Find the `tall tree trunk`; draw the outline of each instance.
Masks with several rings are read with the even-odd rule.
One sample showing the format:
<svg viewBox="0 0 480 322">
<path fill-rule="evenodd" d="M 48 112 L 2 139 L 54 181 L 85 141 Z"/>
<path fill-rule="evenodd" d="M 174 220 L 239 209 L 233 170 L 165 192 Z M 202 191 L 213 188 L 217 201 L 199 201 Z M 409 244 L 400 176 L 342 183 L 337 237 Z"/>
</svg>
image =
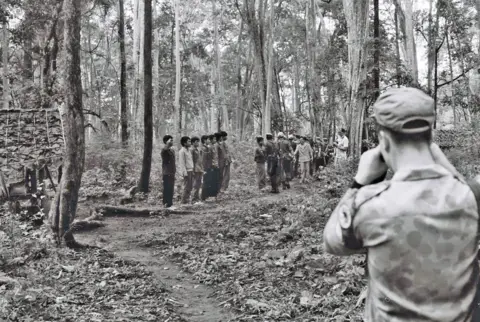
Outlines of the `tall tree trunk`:
<svg viewBox="0 0 480 322">
<path fill-rule="evenodd" d="M 435 62 L 435 46 L 436 48 L 435 41 L 435 36 L 433 20 L 433 0 L 429 0 L 429 11 L 428 20 L 429 24 L 428 35 L 428 60 L 427 65 L 428 63 L 427 76 L 427 90 L 430 95 L 434 94 L 433 93 L 433 71 Z"/>
<path fill-rule="evenodd" d="M 24 80 L 31 81 L 33 81 L 33 72 L 32 51 L 32 41 L 30 37 L 31 36 L 27 36 L 28 39 L 25 39 L 24 43 L 23 58 L 23 62 L 24 66 L 23 67 L 23 74 Z"/>
<path fill-rule="evenodd" d="M 400 87 L 401 83 L 401 64 L 400 49 L 399 44 L 400 40 L 399 25 L 398 18 L 399 14 L 399 10 L 398 6 L 395 6 L 394 20 L 395 26 L 395 55 L 396 53 L 395 62 L 396 73 L 397 83 L 397 87 Z"/>
<path fill-rule="evenodd" d="M 274 55 L 273 50 L 273 46 L 275 34 L 274 29 L 273 19 L 274 13 L 274 0 L 271 0 L 270 3 L 269 22 L 269 26 L 270 34 L 268 46 L 268 56 L 267 79 L 267 88 L 266 95 L 265 108 L 263 114 L 263 119 L 264 123 L 263 128 L 263 135 L 264 137 L 267 133 L 271 133 L 271 117 L 272 95 L 273 65 Z"/>
<path fill-rule="evenodd" d="M 436 18 L 434 31 L 433 46 L 433 84 L 433 94 L 434 102 L 435 118 L 433 126 L 433 130 L 437 128 L 438 113 L 438 84 L 438 53 L 441 47 L 441 43 L 437 48 L 437 39 L 439 27 L 439 22 L 440 18 L 439 11 L 439 3 L 437 0 L 436 13 Z"/>
<path fill-rule="evenodd" d="M 127 108 L 127 104 L 126 67 L 125 37 L 124 20 L 124 0 L 119 0 L 119 27 L 118 31 L 120 50 L 120 63 L 121 67 L 120 76 L 120 90 L 121 102 L 120 115 L 121 123 L 121 142 L 126 146 L 128 142 L 128 123 Z"/>
<path fill-rule="evenodd" d="M 85 159 L 85 145 L 84 122 L 82 103 L 82 87 L 80 61 L 81 3 L 75 0 L 64 0 L 63 7 L 64 30 L 63 63 L 61 84 L 63 88 L 64 102 L 60 110 L 61 118 L 65 134 L 65 151 L 62 177 L 49 214 L 51 225 L 59 244 L 63 240 L 68 247 L 77 246 L 70 229 L 70 225 L 75 217 L 78 200 L 78 192 L 80 188 Z"/>
<path fill-rule="evenodd" d="M 222 68 L 220 47 L 219 42 L 218 25 L 218 21 L 216 5 L 217 0 L 212 0 L 212 7 L 214 23 L 214 40 L 216 59 L 216 73 L 218 101 L 218 110 L 222 112 L 222 128 L 227 132 L 229 128 L 228 109 L 225 100 L 224 86 L 222 78 Z"/>
<path fill-rule="evenodd" d="M 143 91 L 142 92 L 143 64 L 144 65 L 142 52 L 144 43 L 144 0 L 135 0 L 134 34 L 134 40 L 132 56 L 135 69 L 133 84 L 131 115 L 132 124 L 131 133 L 133 133 L 133 139 L 136 143 L 139 135 L 139 124 L 138 116 L 140 103 Z"/>
<path fill-rule="evenodd" d="M 145 25 L 144 30 L 144 49 L 143 53 L 144 59 L 144 118 L 144 148 L 142 168 L 139 184 L 139 191 L 145 193 L 149 192 L 149 183 L 151 168 L 152 157 L 153 137 L 152 106 L 153 95 L 152 80 L 152 0 L 144 0 L 144 21 Z"/>
<path fill-rule="evenodd" d="M 466 87 L 468 88 L 467 93 L 467 99 L 468 105 L 467 103 L 467 108 L 463 109 L 464 111 L 465 120 L 467 123 L 471 122 L 471 104 L 470 106 L 471 99 L 471 95 L 472 93 L 470 89 L 470 81 L 469 77 L 465 77 Z M 460 58 L 459 60 L 462 73 L 466 74 L 465 73 L 466 71 L 465 64 L 465 57 L 463 51 L 460 51 Z M 455 38 L 451 40 L 456 40 L 457 46 L 457 48 L 461 48 L 461 45 L 459 37 L 455 37 Z M 480 29 L 480 23 L 479 25 L 479 31 Z M 480 18 L 480 14 L 479 12 L 479 16 Z"/>
<path fill-rule="evenodd" d="M 348 46 L 349 74 L 349 82 L 348 80 L 349 94 L 348 123 L 349 129 L 350 143 L 349 148 L 350 156 L 356 157 L 360 155 L 362 137 L 363 123 L 364 101 L 363 94 L 361 90 L 361 86 L 365 86 L 366 74 L 366 41 L 368 33 L 368 22 L 369 0 L 360 0 L 353 2 L 349 0 L 343 0 L 345 14 L 347 22 L 348 42 L 353 45 Z"/>
<path fill-rule="evenodd" d="M 2 52 L 3 74 L 3 79 L 2 77 L 3 85 L 3 106 L 4 110 L 9 108 L 9 104 L 10 98 L 9 100 L 10 91 L 9 87 L 8 70 L 8 37 L 7 22 L 3 22 L 2 39 Z"/>
<path fill-rule="evenodd" d="M 306 26 L 307 34 L 307 54 L 309 62 L 309 68 L 308 79 L 309 85 L 310 119 L 312 136 L 315 141 L 317 135 L 318 125 L 320 119 L 321 93 L 320 82 L 321 74 L 320 76 L 321 71 L 317 67 L 318 41 L 318 34 L 321 29 L 323 21 L 323 17 L 320 15 L 321 20 L 317 30 L 316 24 L 317 18 L 317 6 L 315 0 L 310 0 L 307 6 Z"/>
<path fill-rule="evenodd" d="M 213 66 L 211 69 L 211 75 L 210 92 L 212 99 L 210 106 L 210 115 L 209 113 L 210 119 L 210 133 L 214 133 L 218 131 L 217 119 L 216 106 L 214 101 L 215 93 L 215 88 L 216 76 L 215 69 Z"/>
<path fill-rule="evenodd" d="M 265 15 L 265 5 L 267 4 L 266 0 L 258 0 L 258 9 L 256 9 L 256 0 L 244 0 L 244 6 L 243 17 L 247 23 L 250 35 L 254 45 L 255 68 L 257 80 L 259 85 L 258 88 L 258 92 L 261 104 L 261 108 L 259 109 L 259 113 L 253 116 L 255 133 L 259 134 L 266 133 L 263 130 L 263 112 L 265 109 L 266 104 L 267 80 L 267 75 L 266 59 L 267 51 L 265 51 L 265 37 L 264 33 Z"/>
<path fill-rule="evenodd" d="M 375 101 L 377 99 L 380 93 L 380 35 L 380 31 L 379 8 L 379 0 L 373 0 L 374 6 L 374 24 L 373 28 L 374 30 L 374 41 L 375 41 L 373 58 L 374 62 L 373 74 L 374 90 L 375 90 L 374 97 Z"/>
<path fill-rule="evenodd" d="M 242 96 L 242 69 L 241 60 L 242 54 L 241 56 L 242 44 L 242 37 L 244 25 L 243 18 L 241 21 L 240 29 L 237 42 L 237 59 L 236 64 L 237 70 L 236 74 L 237 82 L 237 88 L 236 107 L 235 128 L 238 141 L 241 139 L 241 124 L 240 117 L 241 119 Z"/>
<path fill-rule="evenodd" d="M 452 108 L 453 118 L 453 123 L 454 129 L 457 125 L 456 102 L 453 85 L 453 77 L 454 79 L 453 72 L 453 66 L 451 52 L 450 42 L 449 38 L 451 34 L 447 33 L 446 37 L 449 66 L 450 77 L 451 83 L 449 84 L 450 90 Z"/>
<path fill-rule="evenodd" d="M 299 87 L 300 75 L 300 71 L 299 73 L 300 68 L 299 65 L 300 65 L 298 57 L 298 54 L 295 54 L 294 60 L 294 70 L 293 77 L 294 75 L 293 86 L 293 109 L 295 114 L 298 115 L 300 112 L 300 106 L 299 91 L 300 85 Z"/>
<path fill-rule="evenodd" d="M 477 35 L 479 40 L 478 43 L 477 54 L 480 55 L 480 0 L 476 0 L 476 4 L 477 14 L 476 16 L 477 20 Z"/>
<path fill-rule="evenodd" d="M 181 80 L 181 69 L 180 46 L 180 27 L 179 16 L 180 12 L 179 7 L 179 0 L 174 0 L 175 12 L 175 47 L 176 69 L 176 74 L 175 81 L 176 79 L 175 88 L 175 124 L 174 129 L 176 137 L 177 136 L 176 140 L 180 141 L 181 132 L 182 128 L 181 119 L 181 107 L 180 102 Z"/>
<path fill-rule="evenodd" d="M 418 85 L 418 68 L 416 52 L 416 47 L 414 30 L 413 13 L 413 0 L 395 0 L 395 7 L 398 15 L 400 28 L 403 34 L 403 45 L 405 52 L 405 64 L 407 68 L 409 74 L 412 79 L 412 84 Z"/>
</svg>

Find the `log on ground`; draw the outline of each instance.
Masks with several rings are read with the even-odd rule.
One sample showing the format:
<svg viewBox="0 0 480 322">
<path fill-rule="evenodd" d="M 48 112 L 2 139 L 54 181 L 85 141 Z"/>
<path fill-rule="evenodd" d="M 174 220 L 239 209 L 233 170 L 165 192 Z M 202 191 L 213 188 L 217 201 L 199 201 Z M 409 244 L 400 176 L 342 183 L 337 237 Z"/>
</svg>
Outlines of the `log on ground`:
<svg viewBox="0 0 480 322">
<path fill-rule="evenodd" d="M 195 213 L 195 211 L 187 210 L 173 210 L 162 208 L 138 208 L 126 207 L 107 205 L 100 205 L 95 207 L 95 211 L 102 214 L 103 216 L 108 217 L 120 216 L 123 217 L 147 217 L 153 215 L 183 214 L 190 214 Z"/>
</svg>

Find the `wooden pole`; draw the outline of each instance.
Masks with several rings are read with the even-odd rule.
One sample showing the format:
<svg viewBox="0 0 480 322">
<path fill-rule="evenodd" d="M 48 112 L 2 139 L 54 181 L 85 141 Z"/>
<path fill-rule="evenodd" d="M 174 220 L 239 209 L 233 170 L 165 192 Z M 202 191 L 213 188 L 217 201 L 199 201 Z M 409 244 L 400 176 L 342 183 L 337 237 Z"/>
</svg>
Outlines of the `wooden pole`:
<svg viewBox="0 0 480 322">
<path fill-rule="evenodd" d="M 52 178 L 49 170 L 47 164 L 44 165 L 47 176 L 51 183 L 52 184 L 52 188 L 56 194 L 56 190 L 55 185 Z"/>
</svg>

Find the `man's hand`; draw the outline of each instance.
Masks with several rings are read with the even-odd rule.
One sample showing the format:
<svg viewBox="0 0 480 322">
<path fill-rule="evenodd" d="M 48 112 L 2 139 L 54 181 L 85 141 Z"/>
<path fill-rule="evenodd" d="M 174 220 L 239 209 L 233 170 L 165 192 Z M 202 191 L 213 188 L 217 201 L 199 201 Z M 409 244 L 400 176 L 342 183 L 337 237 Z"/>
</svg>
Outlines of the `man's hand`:
<svg viewBox="0 0 480 322">
<path fill-rule="evenodd" d="M 382 160 L 380 148 L 378 147 L 371 149 L 367 151 L 361 155 L 358 168 L 357 173 L 355 177 L 355 181 L 359 184 L 363 185 L 367 185 L 371 183 L 376 179 L 382 176 L 387 172 L 388 168 L 387 164 Z"/>
</svg>

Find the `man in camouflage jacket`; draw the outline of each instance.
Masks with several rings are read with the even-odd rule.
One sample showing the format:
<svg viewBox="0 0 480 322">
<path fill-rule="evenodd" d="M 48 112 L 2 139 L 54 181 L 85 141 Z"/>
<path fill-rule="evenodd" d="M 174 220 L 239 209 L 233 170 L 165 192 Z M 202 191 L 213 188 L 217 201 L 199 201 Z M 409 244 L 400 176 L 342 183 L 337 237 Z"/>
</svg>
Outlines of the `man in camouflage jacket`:
<svg viewBox="0 0 480 322">
<path fill-rule="evenodd" d="M 420 90 L 412 88 L 397 88 L 388 90 L 380 96 L 374 106 L 375 117 L 378 124 L 379 146 L 364 153 L 361 157 L 354 182 L 331 216 L 324 230 L 324 240 L 326 252 L 341 255 L 367 252 L 369 273 L 368 292 L 365 309 L 365 321 L 373 322 L 380 321 L 398 322 L 402 321 L 475 321 L 473 315 L 478 302 L 475 298 L 479 273 L 477 254 L 478 209 L 476 199 L 472 189 L 450 164 L 438 147 L 431 140 L 432 127 L 435 117 L 434 100 Z M 384 176 L 389 167 L 394 173 L 392 180 L 371 184 L 378 178 Z"/>
</svg>

